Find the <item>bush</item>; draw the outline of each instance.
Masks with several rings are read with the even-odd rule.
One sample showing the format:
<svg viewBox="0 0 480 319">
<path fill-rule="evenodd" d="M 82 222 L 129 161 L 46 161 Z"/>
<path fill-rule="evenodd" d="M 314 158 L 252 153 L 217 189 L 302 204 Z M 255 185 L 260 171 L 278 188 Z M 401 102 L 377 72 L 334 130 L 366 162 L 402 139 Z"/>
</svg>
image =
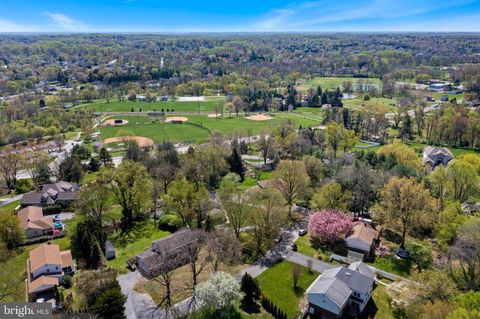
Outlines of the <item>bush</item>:
<svg viewBox="0 0 480 319">
<path fill-rule="evenodd" d="M 32 190 L 32 185 L 29 179 L 19 179 L 18 181 L 17 179 L 15 186 L 15 190 L 17 194 L 23 194 L 28 192 Z"/>
<path fill-rule="evenodd" d="M 178 229 L 182 226 L 182 221 L 180 217 L 176 214 L 174 213 L 170 213 L 164 215 L 160 217 L 158 221 L 158 225 L 159 229 L 172 232 L 177 230 Z"/>
<path fill-rule="evenodd" d="M 67 276 L 64 276 L 63 280 L 63 284 L 66 289 L 67 287 L 67 289 L 72 287 L 72 277 L 69 275 L 65 275 Z"/>
</svg>

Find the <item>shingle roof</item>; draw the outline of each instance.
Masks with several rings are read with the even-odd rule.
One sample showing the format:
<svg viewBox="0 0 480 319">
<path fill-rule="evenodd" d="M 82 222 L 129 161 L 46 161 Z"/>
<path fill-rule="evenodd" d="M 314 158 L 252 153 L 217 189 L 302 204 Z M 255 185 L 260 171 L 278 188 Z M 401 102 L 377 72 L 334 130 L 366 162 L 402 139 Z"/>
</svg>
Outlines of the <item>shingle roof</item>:
<svg viewBox="0 0 480 319">
<path fill-rule="evenodd" d="M 364 222 L 359 221 L 354 223 L 352 235 L 348 236 L 346 239 L 358 239 L 364 242 L 370 246 L 373 242 L 373 241 L 377 239 L 379 235 L 379 231 L 377 230 L 371 225 L 365 222 Z"/>
<path fill-rule="evenodd" d="M 317 293 L 324 294 L 333 302 L 341 308 L 345 303 L 351 295 L 352 291 L 347 285 L 340 280 L 336 278 L 326 278 L 321 275 L 317 278 L 307 290 L 307 293 Z"/>
<path fill-rule="evenodd" d="M 348 268 L 352 270 L 354 270 L 370 278 L 375 279 L 375 275 L 372 269 L 370 269 L 370 267 L 364 263 L 360 261 L 356 262 L 354 262 L 350 264 Z"/>
<path fill-rule="evenodd" d="M 28 284 L 28 289 L 29 293 L 40 292 L 39 288 L 44 285 L 48 286 L 47 289 L 52 288 L 50 287 L 57 285 L 58 287 L 59 283 L 58 278 L 51 276 L 40 276 L 40 277 L 32 281 Z"/>
<path fill-rule="evenodd" d="M 355 291 L 364 292 L 369 291 L 373 283 L 373 278 L 368 277 L 360 273 L 360 272 L 349 269 L 344 266 L 332 268 L 324 271 L 321 276 L 325 278 L 335 278 L 339 279 L 347 285 L 351 289 Z"/>
<path fill-rule="evenodd" d="M 62 265 L 62 261 L 60 253 L 59 245 L 53 244 L 42 244 L 30 251 L 30 263 L 31 271 L 33 272 L 41 267 L 46 264 L 58 265 Z"/>
</svg>

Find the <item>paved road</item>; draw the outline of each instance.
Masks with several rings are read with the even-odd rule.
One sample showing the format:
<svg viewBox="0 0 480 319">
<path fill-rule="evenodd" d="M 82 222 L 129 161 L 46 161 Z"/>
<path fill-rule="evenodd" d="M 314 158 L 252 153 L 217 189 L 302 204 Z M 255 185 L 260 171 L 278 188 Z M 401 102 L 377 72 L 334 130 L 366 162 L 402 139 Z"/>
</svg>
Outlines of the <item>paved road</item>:
<svg viewBox="0 0 480 319">
<path fill-rule="evenodd" d="M 334 265 L 330 264 L 314 258 L 305 255 L 297 252 L 291 251 L 286 255 L 286 260 L 307 267 L 308 265 L 308 261 L 311 260 L 312 262 L 312 269 L 320 273 L 327 269 L 335 267 Z"/>
<path fill-rule="evenodd" d="M 22 194 L 10 198 L 4 199 L 0 199 L 0 207 L 4 206 L 21 199 L 23 196 Z"/>
<path fill-rule="evenodd" d="M 48 155 L 55 158 L 49 165 L 50 168 L 52 172 L 55 172 L 58 166 L 58 165 L 63 159 L 67 155 L 71 152 L 74 146 L 74 145 L 81 144 L 82 140 L 78 141 L 76 140 L 80 139 L 81 133 L 79 132 L 74 140 L 67 140 L 64 142 L 64 146 L 62 147 L 62 151 L 58 153 L 49 153 Z M 31 178 L 30 174 L 25 170 L 20 170 L 17 175 L 17 179 L 26 179 Z"/>
</svg>

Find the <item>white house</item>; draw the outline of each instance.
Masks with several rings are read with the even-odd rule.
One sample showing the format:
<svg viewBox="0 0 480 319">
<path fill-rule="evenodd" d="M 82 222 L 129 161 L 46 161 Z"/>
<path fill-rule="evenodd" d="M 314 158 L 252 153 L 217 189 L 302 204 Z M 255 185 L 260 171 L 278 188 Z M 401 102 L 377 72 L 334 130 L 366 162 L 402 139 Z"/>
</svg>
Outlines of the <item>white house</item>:
<svg viewBox="0 0 480 319">
<path fill-rule="evenodd" d="M 370 299 L 375 279 L 374 275 L 366 265 L 360 262 L 349 268 L 342 266 L 325 270 L 312 284 L 307 290 L 307 295 L 309 303 L 309 310 L 310 318 L 329 319 L 337 319 L 347 315 L 355 317 L 362 313 Z"/>
</svg>

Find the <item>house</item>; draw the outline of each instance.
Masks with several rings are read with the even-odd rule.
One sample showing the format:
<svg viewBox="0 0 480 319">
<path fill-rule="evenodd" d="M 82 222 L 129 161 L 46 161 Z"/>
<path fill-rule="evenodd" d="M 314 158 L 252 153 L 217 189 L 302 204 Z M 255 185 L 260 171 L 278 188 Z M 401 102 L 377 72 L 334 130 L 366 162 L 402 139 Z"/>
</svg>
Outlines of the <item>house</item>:
<svg viewBox="0 0 480 319">
<path fill-rule="evenodd" d="M 423 151 L 423 163 L 429 165 L 432 169 L 439 165 L 440 164 L 447 165 L 454 157 L 450 150 L 444 147 L 438 147 L 426 146 Z"/>
<path fill-rule="evenodd" d="M 41 207 L 58 205 L 63 206 L 69 206 L 72 202 L 76 200 L 79 192 L 79 185 L 75 183 L 71 183 L 63 181 L 52 184 L 44 184 L 40 192 L 32 192 L 24 194 L 20 202 L 20 207 L 35 206 Z"/>
<path fill-rule="evenodd" d="M 136 263 L 139 271 L 145 278 L 153 278 L 161 274 L 175 269 L 185 265 L 190 261 L 188 253 L 185 248 L 194 241 L 197 241 L 197 237 L 192 235 L 193 231 L 189 229 L 183 229 L 163 238 L 153 241 L 151 247 L 144 252 L 136 256 Z"/>
<path fill-rule="evenodd" d="M 363 254 L 363 260 L 374 258 L 375 249 L 378 244 L 380 232 L 372 225 L 366 222 L 358 221 L 353 223 L 353 233 L 345 239 L 346 244 L 349 250 L 354 252 Z"/>
<path fill-rule="evenodd" d="M 356 269 L 364 270 L 369 267 L 362 263 L 349 268 L 341 266 L 325 270 L 311 285 L 307 290 L 307 296 L 309 304 L 308 311 L 310 318 L 327 319 L 333 319 L 342 318 L 349 316 L 357 317 L 364 309 L 371 297 L 375 279 L 372 273 L 365 272 L 365 275 Z"/>
<path fill-rule="evenodd" d="M 27 239 L 53 234 L 53 230 L 54 226 L 52 216 L 43 216 L 43 210 L 41 207 L 33 206 L 29 206 L 18 211 L 18 216 L 20 219 L 20 225 L 25 231 Z"/>
<path fill-rule="evenodd" d="M 53 290 L 55 286 L 59 286 L 63 281 L 63 276 L 74 273 L 75 269 L 72 257 L 70 250 L 60 251 L 59 245 L 52 244 L 50 243 L 43 244 L 30 251 L 29 258 L 27 262 L 27 287 L 29 296 L 33 297 L 42 292 Z"/>
<path fill-rule="evenodd" d="M 106 241 L 105 244 L 105 258 L 108 260 L 115 259 L 116 257 L 116 250 L 112 243 L 110 241 Z"/>
</svg>

